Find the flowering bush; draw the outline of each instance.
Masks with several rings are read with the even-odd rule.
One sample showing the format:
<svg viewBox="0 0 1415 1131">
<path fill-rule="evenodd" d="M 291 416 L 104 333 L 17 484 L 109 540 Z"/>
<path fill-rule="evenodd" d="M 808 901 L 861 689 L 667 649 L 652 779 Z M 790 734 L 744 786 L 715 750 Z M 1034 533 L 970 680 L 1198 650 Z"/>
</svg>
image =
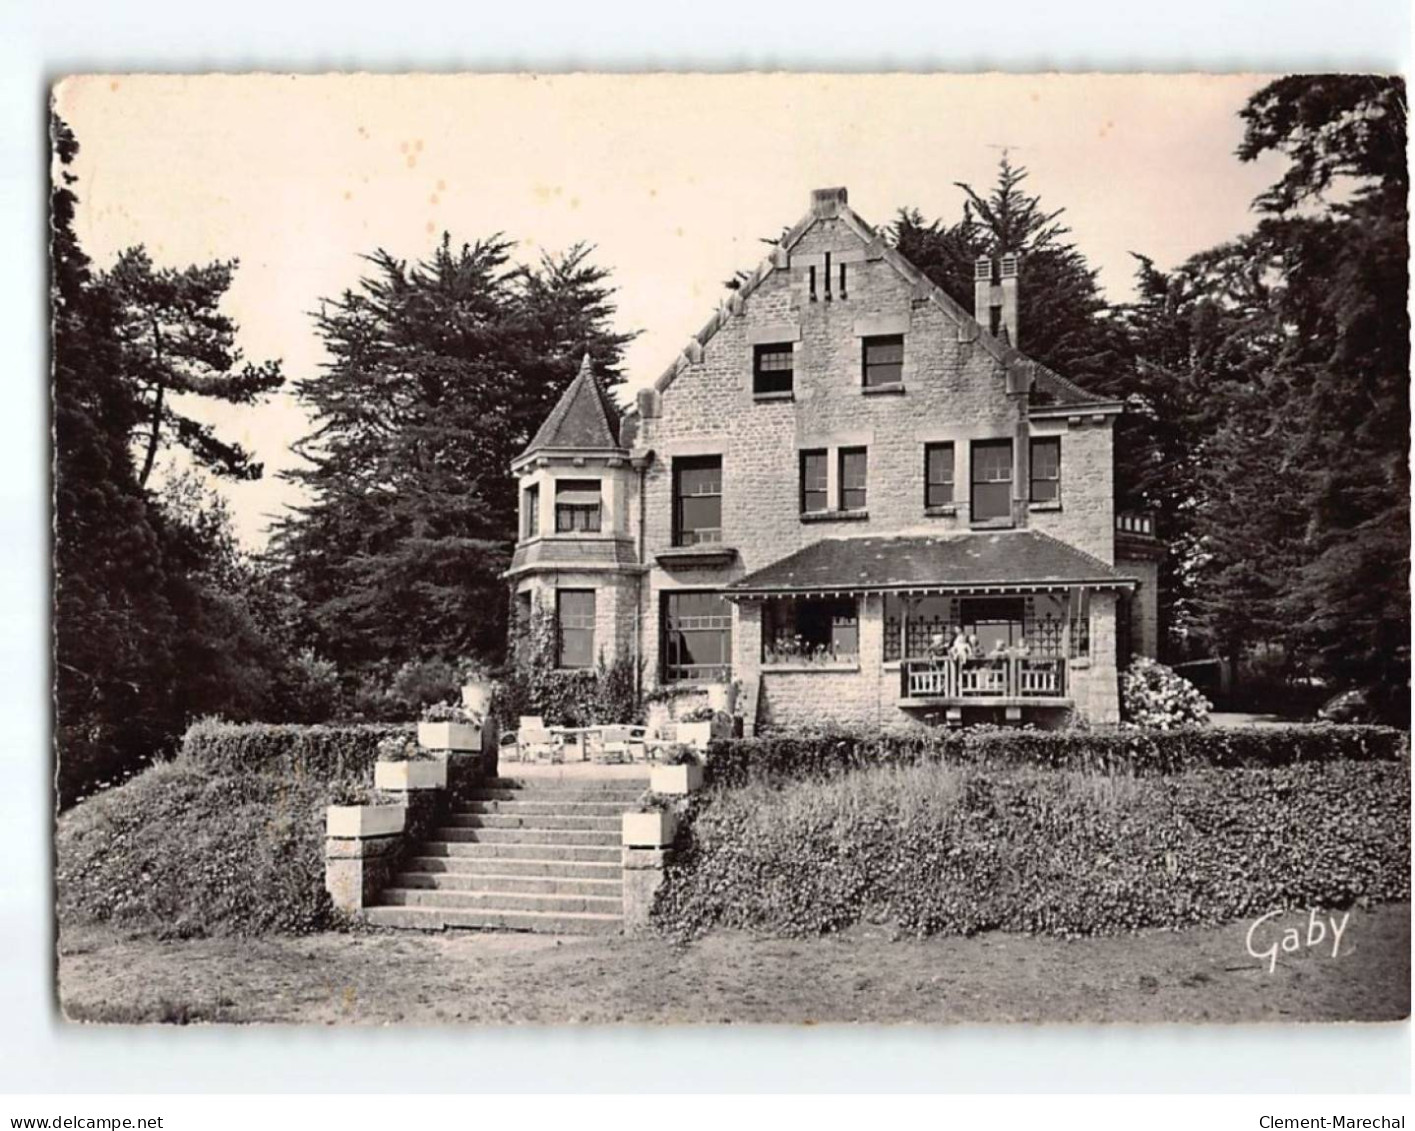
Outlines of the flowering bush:
<svg viewBox="0 0 1415 1131">
<path fill-rule="evenodd" d="M 401 762 L 434 760 L 435 756 L 432 752 L 421 747 L 409 735 L 400 735 L 386 737 L 377 744 L 377 760 L 381 762 Z"/>
<path fill-rule="evenodd" d="M 1166 666 L 1146 657 L 1138 657 L 1121 676 L 1122 713 L 1130 724 L 1147 729 L 1166 730 L 1207 723 L 1211 704 L 1191 683 Z"/>
</svg>

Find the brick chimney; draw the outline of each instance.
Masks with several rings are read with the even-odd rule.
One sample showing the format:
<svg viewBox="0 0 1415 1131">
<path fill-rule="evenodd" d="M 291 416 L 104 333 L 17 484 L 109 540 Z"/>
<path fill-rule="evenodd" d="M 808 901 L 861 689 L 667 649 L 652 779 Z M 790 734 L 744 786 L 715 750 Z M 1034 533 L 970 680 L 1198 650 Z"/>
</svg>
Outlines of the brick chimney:
<svg viewBox="0 0 1415 1131">
<path fill-rule="evenodd" d="M 998 261 L 982 255 L 975 262 L 975 318 L 988 332 L 1014 347 L 1018 347 L 1018 301 L 1019 257 L 1014 253 L 1007 253 Z"/>
</svg>

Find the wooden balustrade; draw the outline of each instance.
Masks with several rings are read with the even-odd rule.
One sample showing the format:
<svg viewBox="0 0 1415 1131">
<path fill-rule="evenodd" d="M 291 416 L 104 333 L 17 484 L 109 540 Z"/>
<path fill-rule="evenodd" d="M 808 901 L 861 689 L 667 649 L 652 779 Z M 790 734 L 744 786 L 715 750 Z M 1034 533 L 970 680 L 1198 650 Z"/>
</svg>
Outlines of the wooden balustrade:
<svg viewBox="0 0 1415 1131">
<path fill-rule="evenodd" d="M 901 664 L 902 695 L 907 698 L 934 699 L 983 699 L 1058 698 L 1066 694 L 1065 661 L 1058 658 L 1043 659 L 1008 657 L 1007 658 L 958 661 L 951 659 L 908 661 Z"/>
</svg>

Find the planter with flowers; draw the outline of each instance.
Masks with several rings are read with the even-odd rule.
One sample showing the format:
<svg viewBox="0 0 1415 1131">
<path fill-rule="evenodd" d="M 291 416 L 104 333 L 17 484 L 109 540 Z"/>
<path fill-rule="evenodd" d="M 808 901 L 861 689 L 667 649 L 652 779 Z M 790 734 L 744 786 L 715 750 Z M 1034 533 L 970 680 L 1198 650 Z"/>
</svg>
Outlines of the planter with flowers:
<svg viewBox="0 0 1415 1131">
<path fill-rule="evenodd" d="M 671 749 L 663 763 L 652 765 L 650 772 L 650 791 L 656 794 L 679 796 L 687 795 L 701 788 L 705 776 L 698 753 L 688 745 L 679 744 Z"/>
<path fill-rule="evenodd" d="M 700 751 L 705 750 L 713 739 L 731 737 L 731 717 L 708 706 L 702 706 L 687 712 L 679 718 L 676 733 L 677 740 L 682 744 Z"/>
<path fill-rule="evenodd" d="M 482 718 L 460 706 L 446 703 L 436 703 L 424 710 L 418 725 L 418 744 L 424 748 L 439 751 L 480 751 L 482 747 Z"/>
<path fill-rule="evenodd" d="M 376 789 L 403 792 L 446 788 L 447 783 L 448 765 L 446 761 L 403 737 L 389 737 L 379 743 L 374 782 Z"/>
<path fill-rule="evenodd" d="M 326 809 L 326 837 L 331 838 L 359 840 L 401 834 L 405 826 L 407 811 L 404 806 L 384 800 L 379 795 L 364 787 L 341 783 L 331 790 L 331 803 Z"/>
<path fill-rule="evenodd" d="M 644 848 L 661 849 L 672 845 L 677 829 L 676 815 L 672 810 L 661 807 L 651 796 L 637 806 L 636 811 L 622 813 L 622 845 L 627 848 Z"/>
</svg>

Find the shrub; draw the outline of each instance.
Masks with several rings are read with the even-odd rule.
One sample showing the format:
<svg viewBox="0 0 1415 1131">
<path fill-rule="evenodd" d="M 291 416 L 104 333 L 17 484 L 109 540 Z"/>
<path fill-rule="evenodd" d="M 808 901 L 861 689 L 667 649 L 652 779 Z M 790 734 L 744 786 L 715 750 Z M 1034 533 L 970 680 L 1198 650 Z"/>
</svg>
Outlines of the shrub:
<svg viewBox="0 0 1415 1131">
<path fill-rule="evenodd" d="M 413 718 L 427 705 L 438 702 L 450 702 L 458 699 L 463 681 L 460 667 L 442 658 L 423 660 L 408 660 L 394 674 L 387 693 L 403 712 L 403 717 Z"/>
<path fill-rule="evenodd" d="M 1207 722 L 1211 705 L 1195 686 L 1168 667 L 1148 657 L 1137 657 L 1121 676 L 1122 714 L 1131 725 L 1158 730 L 1170 730 L 1185 726 L 1201 725 Z"/>
<path fill-rule="evenodd" d="M 1169 777 L 1106 776 L 1015 767 L 991 771 L 972 766 L 882 767 L 820 780 L 712 791 L 693 801 L 680 828 L 679 853 L 655 902 L 654 919 L 663 932 L 685 938 L 715 927 L 744 928 L 786 935 L 811 935 L 863 923 L 888 923 L 915 934 L 967 934 L 990 929 L 1081 936 L 1143 928 L 1213 925 L 1283 907 L 1346 907 L 1355 901 L 1404 900 L 1410 893 L 1409 761 L 1294 765 L 1252 770 L 1203 769 Z"/>
<path fill-rule="evenodd" d="M 1148 774 L 1180 772 L 1201 767 L 1261 767 L 1310 762 L 1394 760 L 1409 752 L 1406 732 L 1375 726 L 1294 725 L 1268 728 L 1192 727 L 1169 731 L 1150 731 L 1136 728 L 1060 731 L 976 727 L 958 730 L 877 731 L 868 732 L 834 729 L 714 742 L 709 749 L 705 769 L 709 782 L 738 787 L 749 782 L 817 778 L 871 766 L 949 763 L 988 766 L 1027 766 L 1096 772 Z"/>
<path fill-rule="evenodd" d="M 322 782 L 255 775 L 216 775 L 182 759 L 152 767 L 134 779 L 83 802 L 59 818 L 56 833 L 56 908 L 61 924 L 106 922 L 122 928 L 172 937 L 313 931 L 330 925 L 334 913 L 324 889 L 323 808 L 329 801 L 328 789 Z"/>
<path fill-rule="evenodd" d="M 373 765 L 379 758 L 379 742 L 387 737 L 408 738 L 414 733 L 410 724 L 303 725 L 287 724 L 235 724 L 216 719 L 202 719 L 190 726 L 183 738 L 182 753 L 193 765 L 215 774 L 272 774 L 283 778 L 329 783 L 340 779 L 363 783 L 372 779 Z"/>
</svg>

